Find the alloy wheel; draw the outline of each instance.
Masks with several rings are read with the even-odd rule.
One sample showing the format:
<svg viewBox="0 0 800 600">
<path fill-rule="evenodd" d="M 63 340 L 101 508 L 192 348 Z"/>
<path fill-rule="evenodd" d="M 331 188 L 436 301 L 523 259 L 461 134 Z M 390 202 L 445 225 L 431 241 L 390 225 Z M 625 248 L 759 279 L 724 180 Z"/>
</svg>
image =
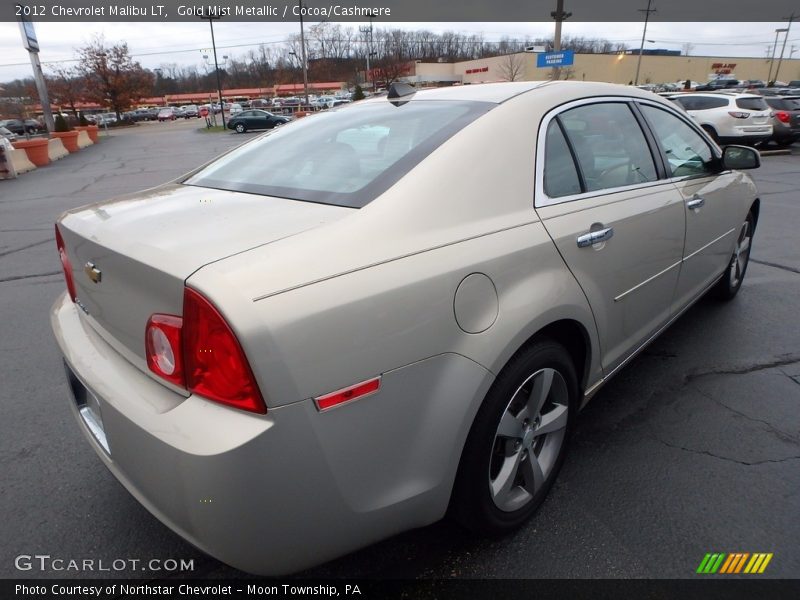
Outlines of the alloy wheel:
<svg viewBox="0 0 800 600">
<path fill-rule="evenodd" d="M 752 236 L 752 231 L 749 220 L 746 220 L 741 227 L 734 252 L 729 269 L 729 280 L 731 289 L 737 287 L 740 283 L 748 263 Z"/>
<path fill-rule="evenodd" d="M 530 375 L 517 389 L 511 398 L 496 430 L 489 467 L 489 482 L 491 498 L 499 510 L 506 512 L 516 511 L 525 506 L 544 485 L 558 459 L 564 441 L 569 415 L 569 393 L 564 377 L 554 368 L 543 368 Z"/>
</svg>

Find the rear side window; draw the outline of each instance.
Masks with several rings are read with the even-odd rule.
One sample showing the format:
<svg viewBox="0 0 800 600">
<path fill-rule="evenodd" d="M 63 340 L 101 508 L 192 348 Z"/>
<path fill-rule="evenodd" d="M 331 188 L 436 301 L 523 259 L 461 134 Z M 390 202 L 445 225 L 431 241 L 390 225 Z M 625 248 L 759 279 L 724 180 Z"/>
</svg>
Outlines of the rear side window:
<svg viewBox="0 0 800 600">
<path fill-rule="evenodd" d="M 723 97 L 686 96 L 682 96 L 675 99 L 687 110 L 708 110 L 728 106 L 729 100 Z"/>
<path fill-rule="evenodd" d="M 548 126 L 546 137 L 544 169 L 544 190 L 549 197 L 556 198 L 581 193 L 581 185 L 575 163 L 557 120 L 553 119 Z"/>
<path fill-rule="evenodd" d="M 736 98 L 736 106 L 741 109 L 761 111 L 770 109 L 764 98 Z"/>
<path fill-rule="evenodd" d="M 788 101 L 781 98 L 765 98 L 767 105 L 771 108 L 782 110 L 789 109 Z"/>
<path fill-rule="evenodd" d="M 599 103 L 582 106 L 565 111 L 558 117 L 575 152 L 587 191 L 593 191 L 627 186 L 657 180 L 657 174 L 652 155 L 643 133 L 628 105 L 623 103 Z"/>
<path fill-rule="evenodd" d="M 277 130 L 224 156 L 186 180 L 184 184 L 358 208 L 363 207 L 391 186 L 441 144 L 495 105 L 481 102 L 449 101 L 410 101 L 398 106 L 386 101 L 345 108 L 341 110 L 317 114 Z"/>
</svg>

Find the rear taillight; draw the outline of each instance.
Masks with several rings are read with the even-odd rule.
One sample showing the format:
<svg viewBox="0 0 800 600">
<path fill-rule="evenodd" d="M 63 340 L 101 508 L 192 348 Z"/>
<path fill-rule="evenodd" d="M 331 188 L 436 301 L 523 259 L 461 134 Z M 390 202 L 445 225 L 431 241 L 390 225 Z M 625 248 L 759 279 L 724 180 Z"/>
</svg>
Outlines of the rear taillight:
<svg viewBox="0 0 800 600">
<path fill-rule="evenodd" d="M 184 289 L 183 328 L 184 358 L 187 386 L 189 390 L 221 403 L 252 412 L 265 413 L 266 407 L 246 357 L 235 335 L 217 309 L 199 293 L 189 288 Z"/>
<path fill-rule="evenodd" d="M 74 303 L 76 299 L 76 294 L 71 264 L 69 260 L 63 238 L 57 224 L 55 227 L 55 234 L 58 252 L 64 273 L 67 288 L 70 298 Z"/>
<path fill-rule="evenodd" d="M 163 379 L 212 400 L 244 410 L 263 414 L 268 412 L 244 352 L 235 335 L 219 311 L 201 294 L 189 288 L 184 288 L 183 318 L 170 315 L 154 314 L 148 321 L 146 331 L 146 351 L 148 367 Z"/>
<path fill-rule="evenodd" d="M 775 111 L 774 116 L 778 118 L 778 120 L 784 123 L 790 123 L 790 114 L 786 111 Z"/>
<path fill-rule="evenodd" d="M 183 365 L 182 334 L 182 318 L 171 315 L 156 314 L 151 316 L 147 323 L 145 336 L 147 364 L 151 371 L 173 384 L 182 387 L 186 387 L 185 376 Z"/>
<path fill-rule="evenodd" d="M 733 117 L 739 119 L 745 119 L 749 117 L 751 113 L 745 112 L 733 111 L 729 111 L 728 114 Z"/>
</svg>

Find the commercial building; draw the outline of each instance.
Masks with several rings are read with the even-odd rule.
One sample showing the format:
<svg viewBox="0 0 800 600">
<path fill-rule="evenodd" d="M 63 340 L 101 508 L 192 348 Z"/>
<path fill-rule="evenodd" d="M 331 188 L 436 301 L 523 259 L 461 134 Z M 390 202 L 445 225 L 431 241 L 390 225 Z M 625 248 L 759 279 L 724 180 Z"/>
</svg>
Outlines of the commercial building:
<svg viewBox="0 0 800 600">
<path fill-rule="evenodd" d="M 418 85 L 449 85 L 516 80 L 518 81 L 549 79 L 551 69 L 537 67 L 536 53 L 519 53 L 497 57 L 452 63 L 432 63 L 416 62 L 410 65 L 410 73 L 402 80 Z M 699 56 L 681 56 L 656 54 L 652 51 L 642 54 L 639 84 L 660 83 L 690 80 L 705 82 L 716 75 L 724 75 L 742 79 L 767 80 L 770 69 L 770 60 L 763 58 L 742 58 Z M 639 49 L 625 53 L 613 54 L 574 54 L 574 64 L 561 70 L 561 79 L 599 81 L 626 84 L 635 80 Z M 783 59 L 780 70 L 780 79 L 784 81 L 800 79 L 800 59 Z M 776 57 L 772 72 L 777 67 L 778 61 Z"/>
</svg>

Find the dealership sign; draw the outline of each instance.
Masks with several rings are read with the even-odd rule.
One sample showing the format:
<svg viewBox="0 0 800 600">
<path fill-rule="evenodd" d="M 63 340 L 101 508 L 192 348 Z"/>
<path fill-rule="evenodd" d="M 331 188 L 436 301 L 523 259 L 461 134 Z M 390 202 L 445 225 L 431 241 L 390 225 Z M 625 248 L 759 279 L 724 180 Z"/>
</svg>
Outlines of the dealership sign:
<svg viewBox="0 0 800 600">
<path fill-rule="evenodd" d="M 569 66 L 574 64 L 574 52 L 571 50 L 564 50 L 562 51 L 550 52 L 537 55 L 537 67 L 541 68 L 554 67 Z"/>
</svg>

